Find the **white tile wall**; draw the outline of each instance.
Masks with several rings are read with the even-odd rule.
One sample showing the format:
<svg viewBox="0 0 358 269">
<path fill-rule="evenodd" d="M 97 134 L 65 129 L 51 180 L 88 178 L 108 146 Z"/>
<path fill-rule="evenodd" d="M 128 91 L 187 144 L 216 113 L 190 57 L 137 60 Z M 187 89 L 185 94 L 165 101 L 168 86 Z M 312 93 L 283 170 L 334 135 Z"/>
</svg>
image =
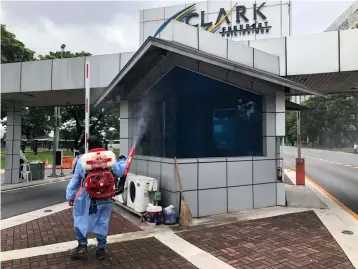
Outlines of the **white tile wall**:
<svg viewBox="0 0 358 269">
<path fill-rule="evenodd" d="M 175 172 L 174 164 L 162 163 L 161 170 L 161 184 L 162 188 L 172 191 L 177 191 L 177 182 Z"/>
<path fill-rule="evenodd" d="M 223 1 L 208 0 L 208 13 L 218 13 L 220 9 L 220 8 L 224 8 L 226 12 L 227 11 L 230 10 L 232 6 L 231 5 L 231 0 L 221 0 Z M 215 23 L 215 21 L 212 22 Z"/>
<path fill-rule="evenodd" d="M 160 162 L 156 162 L 148 161 L 148 176 L 151 177 L 156 178 L 154 179 L 160 180 L 161 172 L 161 164 Z"/>
<path fill-rule="evenodd" d="M 286 196 L 285 187 L 285 183 L 276 183 L 277 185 L 277 205 L 282 206 L 286 206 Z"/>
<path fill-rule="evenodd" d="M 226 162 L 221 162 L 223 163 L 199 163 L 199 189 L 216 188 L 221 187 L 225 187 L 226 185 Z"/>
<path fill-rule="evenodd" d="M 254 197 L 254 208 L 260 208 L 272 206 L 275 206 L 277 202 L 276 199 L 276 183 L 272 183 L 268 184 L 253 185 Z"/>
<path fill-rule="evenodd" d="M 276 112 L 276 108 L 275 97 L 266 95 L 263 98 L 263 112 Z"/>
<path fill-rule="evenodd" d="M 199 199 L 199 217 L 220 214 L 227 212 L 227 193 L 225 188 L 221 189 L 205 190 L 200 190 L 198 191 Z"/>
<path fill-rule="evenodd" d="M 162 39 L 169 41 L 172 41 L 173 39 L 173 24 L 175 24 L 175 22 L 173 21 L 167 25 L 166 26 L 159 34 L 159 38 Z"/>
<path fill-rule="evenodd" d="M 157 21 L 153 21 L 145 22 L 144 24 L 143 35 L 143 39 L 145 43 L 146 39 L 150 36 L 154 36 L 154 35 L 161 25 L 163 24 L 164 20 L 159 20 Z"/>
<path fill-rule="evenodd" d="M 40 61 L 24 62 L 22 64 L 21 87 L 21 91 L 25 92 L 28 91 L 47 91 L 51 90 L 52 85 L 51 84 L 52 60 L 44 60 Z M 1 66 L 4 68 L 4 65 Z"/>
<path fill-rule="evenodd" d="M 274 137 L 264 137 L 263 140 L 264 154 L 265 152 L 266 157 L 272 159 L 276 158 L 276 138 Z"/>
<path fill-rule="evenodd" d="M 172 22 L 173 28 L 173 41 L 175 41 L 183 44 L 197 49 L 198 47 L 198 28 L 190 26 L 184 23 L 174 21 Z"/>
<path fill-rule="evenodd" d="M 276 100 L 275 98 L 276 106 L 276 112 L 285 112 L 285 94 L 282 92 L 276 92 Z"/>
<path fill-rule="evenodd" d="M 253 162 L 251 161 L 241 161 L 239 162 L 227 162 L 227 170 L 228 186 L 232 186 L 247 185 L 253 184 Z"/>
<path fill-rule="evenodd" d="M 283 113 L 276 113 L 276 136 L 285 136 L 285 113 L 281 112 Z"/>
<path fill-rule="evenodd" d="M 152 21 L 163 20 L 164 20 L 164 8 L 156 8 L 152 9 L 148 9 L 144 10 L 143 19 L 144 17 L 144 22 Z"/>
<path fill-rule="evenodd" d="M 120 138 L 129 138 L 129 133 L 128 126 L 129 126 L 128 124 L 129 120 L 124 118 L 123 117 L 120 121 Z"/>
<path fill-rule="evenodd" d="M 221 38 L 219 38 L 214 34 L 201 29 L 199 29 L 199 49 L 202 51 L 218 56 L 223 58 L 227 58 L 227 39 Z"/>
<path fill-rule="evenodd" d="M 21 67 L 21 63 L 12 63 L 8 64 L 5 64 L 1 65 L 1 91 L 2 93 L 15 92 L 20 92 L 20 85 Z"/>
<path fill-rule="evenodd" d="M 262 160 L 258 161 L 254 161 L 253 164 L 253 180 L 254 184 L 268 183 L 272 182 L 276 182 L 277 177 L 276 176 L 277 172 L 276 171 L 276 161 L 274 160 Z"/>
<path fill-rule="evenodd" d="M 121 139 L 120 140 L 120 154 L 123 155 L 127 156 L 129 152 L 129 143 L 128 139 L 123 139 L 125 138 Z"/>
<path fill-rule="evenodd" d="M 118 53 L 116 54 L 109 54 L 96 56 L 92 56 L 86 57 L 86 61 L 89 61 L 91 65 L 90 69 L 91 79 L 91 87 L 96 88 L 105 87 L 109 85 L 109 84 L 115 77 L 119 73 L 120 67 L 120 54 Z"/>
<path fill-rule="evenodd" d="M 287 37 L 287 75 L 306 74 L 313 74 L 331 72 L 339 72 L 338 59 L 338 33 L 334 31 L 332 32 L 327 32 L 303 36 L 295 36 Z"/>
<path fill-rule="evenodd" d="M 80 57 L 76 58 L 57 60 L 53 60 L 52 79 L 52 90 L 58 90 L 71 89 L 84 88 L 84 75 L 85 57 Z"/>
<path fill-rule="evenodd" d="M 279 59 L 278 57 L 268 53 L 255 49 L 254 50 L 254 68 L 278 75 L 280 74 Z"/>
<path fill-rule="evenodd" d="M 184 197 L 188 205 L 190 210 L 193 217 L 198 217 L 198 201 L 197 194 L 198 196 L 198 191 L 186 191 L 184 192 L 183 193 Z"/>
<path fill-rule="evenodd" d="M 268 112 L 263 114 L 263 119 L 265 123 L 264 127 L 265 126 L 263 134 L 266 136 L 275 136 L 276 130 L 276 126 L 275 122 L 276 118 L 276 113 L 272 113 Z"/>
<path fill-rule="evenodd" d="M 178 164 L 179 170 L 181 175 L 182 181 L 183 190 L 192 190 L 197 189 L 198 185 L 198 164 L 196 163 L 189 163 L 187 164 Z"/>
<path fill-rule="evenodd" d="M 350 29 L 352 30 L 348 30 L 340 31 L 340 71 L 347 71 L 358 70 L 358 45 L 357 47 L 358 41 L 358 29 Z"/>
<path fill-rule="evenodd" d="M 228 212 L 232 212 L 244 210 L 248 210 L 253 209 L 253 186 L 251 185 L 249 186 L 233 187 L 228 189 Z"/>
<path fill-rule="evenodd" d="M 185 4 L 181 4 L 183 5 L 168 6 L 164 8 L 165 10 L 165 19 L 168 19 L 169 18 L 181 10 L 185 8 Z"/>
<path fill-rule="evenodd" d="M 249 46 L 266 52 L 274 55 L 279 56 L 280 66 L 280 75 L 286 75 L 286 49 L 285 38 L 271 38 L 273 39 L 269 39 L 251 40 L 249 42 Z"/>
<path fill-rule="evenodd" d="M 238 63 L 252 67 L 253 67 L 253 48 L 250 47 L 246 45 L 230 40 L 228 40 L 228 60 L 234 61 Z"/>
<path fill-rule="evenodd" d="M 140 23 L 139 26 L 139 46 L 141 46 L 144 42 L 144 23 Z"/>
</svg>

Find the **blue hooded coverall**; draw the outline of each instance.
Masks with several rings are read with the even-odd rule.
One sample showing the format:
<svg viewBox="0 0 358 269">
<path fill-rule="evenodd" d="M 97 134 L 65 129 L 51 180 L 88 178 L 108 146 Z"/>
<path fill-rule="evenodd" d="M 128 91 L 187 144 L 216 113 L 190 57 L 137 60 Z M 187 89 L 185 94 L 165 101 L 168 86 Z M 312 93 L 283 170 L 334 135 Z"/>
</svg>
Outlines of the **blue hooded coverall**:
<svg viewBox="0 0 358 269">
<path fill-rule="evenodd" d="M 84 186 L 81 186 L 85 177 L 85 173 L 82 167 L 81 161 L 78 161 L 76 165 L 74 174 L 66 189 L 66 200 L 70 201 L 75 200 L 73 207 L 73 215 L 76 238 L 80 244 L 87 244 L 87 232 L 95 232 L 98 243 L 98 248 L 104 248 L 107 242 L 108 229 L 112 205 L 111 201 L 109 199 L 97 200 L 95 204 L 91 200 Z M 127 160 L 123 159 L 114 164 L 113 171 L 115 176 L 119 178 L 124 172 Z M 77 197 L 76 199 L 76 194 L 78 191 Z"/>
</svg>

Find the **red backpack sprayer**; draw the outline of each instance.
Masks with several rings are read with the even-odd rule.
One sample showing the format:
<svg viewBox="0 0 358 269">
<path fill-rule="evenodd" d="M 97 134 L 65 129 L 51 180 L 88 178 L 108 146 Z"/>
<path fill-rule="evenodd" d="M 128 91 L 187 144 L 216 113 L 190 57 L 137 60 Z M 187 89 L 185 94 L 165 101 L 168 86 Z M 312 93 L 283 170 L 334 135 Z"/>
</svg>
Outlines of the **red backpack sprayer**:
<svg viewBox="0 0 358 269">
<path fill-rule="evenodd" d="M 116 186 L 117 191 L 116 195 L 123 193 L 126 179 L 131 165 L 131 163 L 135 153 L 135 146 L 133 146 L 130 151 L 128 157 L 126 161 L 126 166 L 122 176 L 121 175 L 120 179 L 118 183 L 118 186 Z"/>
</svg>

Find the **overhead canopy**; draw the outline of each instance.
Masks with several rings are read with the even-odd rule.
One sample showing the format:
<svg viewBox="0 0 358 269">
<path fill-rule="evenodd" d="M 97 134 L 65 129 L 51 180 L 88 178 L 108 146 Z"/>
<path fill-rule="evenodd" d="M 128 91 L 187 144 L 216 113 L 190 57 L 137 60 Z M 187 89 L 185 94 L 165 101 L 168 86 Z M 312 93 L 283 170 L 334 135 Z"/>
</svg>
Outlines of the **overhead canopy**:
<svg viewBox="0 0 358 269">
<path fill-rule="evenodd" d="M 149 37 L 146 41 L 133 56 L 131 59 L 113 80 L 105 90 L 103 95 L 98 98 L 94 104 L 95 107 L 106 101 L 115 99 L 121 91 L 121 96 L 142 92 L 148 90 L 152 87 L 167 73 L 175 66 L 180 66 L 191 70 L 194 72 L 199 72 L 211 77 L 233 85 L 257 92 L 265 92 L 281 90 L 288 92 L 292 89 L 303 93 L 324 96 L 322 92 L 315 91 L 300 83 L 260 70 L 225 59 L 202 51 L 185 45 L 170 41 Z"/>
</svg>

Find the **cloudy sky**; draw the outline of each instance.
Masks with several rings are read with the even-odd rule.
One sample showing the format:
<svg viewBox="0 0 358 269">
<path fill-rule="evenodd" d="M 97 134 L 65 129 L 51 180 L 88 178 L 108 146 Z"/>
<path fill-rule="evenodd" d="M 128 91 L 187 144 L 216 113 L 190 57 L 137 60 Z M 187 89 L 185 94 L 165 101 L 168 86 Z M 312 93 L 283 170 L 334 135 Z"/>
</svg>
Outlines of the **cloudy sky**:
<svg viewBox="0 0 358 269">
<path fill-rule="evenodd" d="M 30 1 L 2 1 L 1 14 L 1 23 L 5 23 L 10 31 L 16 34 L 18 38 L 29 48 L 40 54 L 58 50 L 61 44 L 65 43 L 70 51 L 87 51 L 93 54 L 101 54 L 134 51 L 139 47 L 139 10 L 156 7 L 186 3 L 192 1 L 166 1 L 89 1 L 40 1 L 36 2 Z M 319 1 L 307 1 L 293 0 L 293 35 L 298 35 L 322 32 L 343 12 L 344 12 L 354 0 Z"/>
</svg>

